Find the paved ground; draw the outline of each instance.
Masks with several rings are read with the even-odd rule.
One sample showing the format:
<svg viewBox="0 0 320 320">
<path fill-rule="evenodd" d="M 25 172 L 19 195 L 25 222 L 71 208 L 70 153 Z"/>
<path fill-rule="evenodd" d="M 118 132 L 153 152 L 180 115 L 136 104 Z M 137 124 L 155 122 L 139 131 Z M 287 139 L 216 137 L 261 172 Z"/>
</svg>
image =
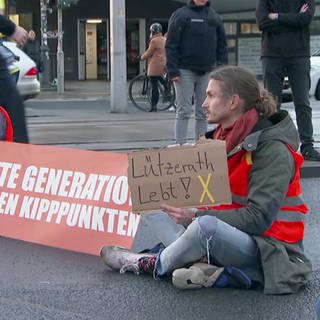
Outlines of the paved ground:
<svg viewBox="0 0 320 320">
<path fill-rule="evenodd" d="M 315 320 L 314 304 L 320 292 L 320 261 L 319 256 L 320 248 L 319 225 L 320 199 L 319 179 L 303 179 L 303 188 L 306 194 L 306 200 L 310 207 L 310 214 L 308 215 L 305 245 L 306 252 L 312 261 L 314 270 L 312 280 L 306 289 L 296 295 L 266 296 L 257 291 L 244 291 L 232 289 L 205 289 L 190 291 L 178 291 L 171 285 L 170 280 L 154 281 L 150 276 L 135 276 L 131 274 L 122 275 L 107 270 L 98 257 L 61 250 L 4 238 L 0 238 L 0 254 L 1 258 L 0 271 L 0 320 L 106 320 L 146 319 L 159 320 L 173 319 L 177 320 L 210 319 L 239 320 Z M 142 220 L 135 245 L 136 250 L 144 244 L 151 244 L 155 241 L 145 228 Z"/>
<path fill-rule="evenodd" d="M 110 113 L 110 92 L 109 83 L 102 81 L 77 81 L 66 83 L 66 89 L 64 95 L 59 95 L 52 90 L 43 91 L 39 97 L 26 103 L 29 123 L 31 142 L 37 144 L 49 144 L 67 147 L 75 147 L 94 150 L 110 150 L 124 152 L 134 149 L 140 149 L 165 146 L 174 143 L 174 112 L 170 111 L 154 113 L 148 113 L 137 110 L 132 104 L 128 103 L 127 113 Z M 320 102 L 312 100 L 315 146 L 320 148 Z M 320 177 L 320 163 L 314 162 L 305 162 L 302 173 L 306 177 Z M 295 115 L 292 103 L 286 103 L 282 106 L 287 109 L 295 120 Z M 193 119 L 189 126 L 189 137 L 193 138 Z"/>
<path fill-rule="evenodd" d="M 169 280 L 155 281 L 149 276 L 120 275 L 107 270 L 98 257 L 42 246 L 0 237 L 0 320 L 77 319 L 81 320 L 124 319 L 219 319 L 232 320 L 236 319 L 269 320 L 315 320 L 314 306 L 316 298 L 320 293 L 320 239 L 319 226 L 320 198 L 319 179 L 314 177 L 302 180 L 304 195 L 310 209 L 306 224 L 305 249 L 313 264 L 313 277 L 306 290 L 294 295 L 274 296 L 265 296 L 260 292 L 229 289 L 209 289 L 184 292 L 174 289 Z M 173 112 L 168 112 L 153 114 L 139 112 L 130 106 L 127 114 L 114 114 L 109 112 L 108 93 L 102 93 L 98 86 L 104 87 L 105 83 L 86 83 L 87 92 L 82 87 L 79 92 L 76 85 L 66 83 L 70 88 L 65 95 L 58 97 L 52 92 L 43 93 L 38 99 L 27 102 L 28 123 L 32 143 L 57 145 L 65 147 L 87 148 L 97 150 L 116 150 L 123 153 L 130 149 L 163 146 L 172 142 L 173 130 Z M 152 245 L 156 241 L 146 228 L 142 219 L 133 248 L 137 250 L 146 245 Z M 317 170 L 318 164 L 309 163 L 308 167 L 315 166 L 312 172 Z M 288 105 L 286 106 L 292 114 L 292 106 Z M 317 127 L 316 134 L 320 133 Z"/>
</svg>

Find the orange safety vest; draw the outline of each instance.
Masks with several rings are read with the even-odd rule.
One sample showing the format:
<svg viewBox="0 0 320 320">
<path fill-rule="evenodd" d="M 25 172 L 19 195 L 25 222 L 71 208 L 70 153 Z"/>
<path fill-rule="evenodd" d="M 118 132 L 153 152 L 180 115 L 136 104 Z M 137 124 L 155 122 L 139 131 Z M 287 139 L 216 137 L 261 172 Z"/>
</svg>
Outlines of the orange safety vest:
<svg viewBox="0 0 320 320">
<path fill-rule="evenodd" d="M 290 184 L 289 184 L 286 196 L 281 205 L 276 218 L 268 230 L 264 232 L 264 236 L 272 237 L 281 241 L 289 243 L 294 243 L 303 240 L 304 234 L 304 217 L 308 210 L 307 206 L 302 200 L 300 196 L 302 193 L 300 182 L 300 168 L 303 162 L 303 157 L 297 153 L 288 145 L 287 146 L 294 158 L 295 164 L 295 172 L 294 177 Z M 247 204 L 247 200 L 249 180 L 249 173 L 253 164 L 252 159 L 252 152 L 242 150 L 235 154 L 228 159 L 229 179 L 232 196 L 232 204 L 216 206 L 209 209 L 216 210 L 226 210 L 235 209 L 243 207 Z"/>
<path fill-rule="evenodd" d="M 6 129 L 6 136 L 5 141 L 13 142 L 13 128 L 11 120 L 7 112 L 4 108 L 0 106 L 0 112 L 4 117 L 6 121 L 7 124 Z"/>
</svg>

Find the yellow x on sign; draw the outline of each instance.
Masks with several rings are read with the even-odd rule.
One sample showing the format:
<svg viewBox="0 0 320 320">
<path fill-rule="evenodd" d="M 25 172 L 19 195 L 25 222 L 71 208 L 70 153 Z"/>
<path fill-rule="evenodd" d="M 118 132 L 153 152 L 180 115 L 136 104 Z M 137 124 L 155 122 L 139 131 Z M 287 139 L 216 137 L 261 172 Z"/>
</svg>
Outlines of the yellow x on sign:
<svg viewBox="0 0 320 320">
<path fill-rule="evenodd" d="M 203 179 L 200 175 L 198 177 L 203 188 L 203 191 L 200 197 L 200 203 L 204 203 L 203 202 L 205 195 L 207 195 L 211 202 L 211 203 L 215 203 L 215 201 L 208 188 L 210 183 L 211 177 L 211 173 L 209 173 L 207 179 L 205 183 Z"/>
</svg>

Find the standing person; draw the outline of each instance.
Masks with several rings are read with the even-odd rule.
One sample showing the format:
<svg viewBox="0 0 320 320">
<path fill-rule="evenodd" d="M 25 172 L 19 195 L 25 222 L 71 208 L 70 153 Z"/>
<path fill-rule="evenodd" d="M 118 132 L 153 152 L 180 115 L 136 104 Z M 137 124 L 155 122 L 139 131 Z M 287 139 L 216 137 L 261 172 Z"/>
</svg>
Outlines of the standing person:
<svg viewBox="0 0 320 320">
<path fill-rule="evenodd" d="M 306 284 L 311 274 L 311 264 L 303 253 L 304 219 L 308 209 L 301 198 L 300 170 L 303 160 L 302 156 L 296 152 L 299 146 L 298 134 L 294 124 L 287 111 L 276 112 L 276 104 L 270 93 L 261 89 L 254 75 L 244 68 L 228 66 L 217 69 L 211 74 L 203 107 L 207 115 L 208 122 L 218 124 L 214 131 L 207 133 L 207 138 L 217 139 L 226 141 L 229 175 L 233 203 L 200 210 L 173 207 L 165 204 L 160 205 L 176 223 L 185 226 L 186 230 L 158 254 L 137 254 L 118 247 L 107 246 L 101 249 L 102 260 L 114 270 L 151 273 L 160 276 L 173 272 L 172 277 L 173 284 L 178 288 L 187 289 L 215 286 L 219 287 L 230 286 L 249 288 L 254 284 L 263 285 L 265 294 L 280 294 L 296 292 Z M 199 260 L 207 257 L 207 263 L 197 263 L 188 269 L 183 267 Z M 165 230 L 163 225 L 158 225 L 158 231 Z"/>
<path fill-rule="evenodd" d="M 13 125 L 14 131 L 14 142 L 28 143 L 29 142 L 26 124 L 25 113 L 23 101 L 16 86 L 16 84 L 13 80 L 8 70 L 5 59 L 0 55 L 0 105 L 5 108 L 9 115 L 11 119 Z M 8 36 L 15 41 L 19 45 L 23 46 L 28 40 L 28 32 L 24 28 L 17 26 L 10 20 L 9 20 L 4 16 L 0 14 L 0 32 Z"/>
<path fill-rule="evenodd" d="M 162 34 L 162 28 L 161 24 L 157 23 L 153 23 L 150 27 L 150 40 L 149 45 L 147 49 L 141 56 L 140 60 L 148 60 L 148 69 L 147 74 L 150 80 L 152 88 L 151 93 L 151 107 L 150 112 L 157 112 L 157 105 L 159 98 L 158 81 L 164 82 L 162 77 L 165 72 L 166 59 L 165 50 L 165 38 Z"/>
<path fill-rule="evenodd" d="M 32 30 L 31 29 L 28 33 L 29 38 L 25 45 L 24 45 L 23 49 L 28 56 L 36 63 L 37 68 L 39 72 L 42 72 L 41 60 L 41 56 L 40 43 L 38 39 L 37 38 L 36 33 Z"/>
<path fill-rule="evenodd" d="M 195 141 L 207 131 L 207 126 L 206 117 L 202 107 L 202 104 L 205 98 L 205 92 L 208 81 L 209 74 L 216 65 L 227 64 L 228 60 L 226 36 L 221 18 L 210 5 L 210 1 L 206 0 L 190 0 L 188 4 L 177 10 L 170 17 L 166 43 L 167 69 L 169 76 L 174 82 L 176 93 L 176 103 L 177 105 L 175 127 L 175 138 L 177 144 L 183 144 L 187 142 L 188 123 L 192 113 L 192 104 L 195 103 Z"/>
<path fill-rule="evenodd" d="M 314 148 L 312 116 L 312 110 L 310 106 L 309 96 L 310 82 L 310 32 L 309 28 L 315 12 L 315 0 L 302 0 L 298 1 L 286 0 L 259 0 L 256 11 L 257 24 L 262 32 L 262 50 L 261 55 L 262 59 L 264 87 L 276 97 L 279 109 L 281 107 L 283 83 L 284 78 L 287 74 L 292 90 L 293 100 L 295 108 L 297 123 L 301 144 L 300 150 L 305 160 L 320 161 L 320 154 Z"/>
</svg>

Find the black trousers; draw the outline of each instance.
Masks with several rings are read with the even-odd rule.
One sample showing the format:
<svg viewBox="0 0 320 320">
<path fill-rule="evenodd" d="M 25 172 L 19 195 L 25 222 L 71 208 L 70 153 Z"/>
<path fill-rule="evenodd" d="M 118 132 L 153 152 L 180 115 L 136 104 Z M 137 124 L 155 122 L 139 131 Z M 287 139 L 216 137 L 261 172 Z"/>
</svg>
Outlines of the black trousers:
<svg viewBox="0 0 320 320">
<path fill-rule="evenodd" d="M 24 105 L 23 100 L 16 86 L 16 84 L 13 80 L 7 68 L 6 63 L 2 56 L 0 54 L 0 104 L 8 113 L 11 119 L 13 125 L 14 135 L 14 142 L 28 143 L 29 142 L 26 124 L 25 113 Z"/>
<path fill-rule="evenodd" d="M 262 59 L 263 71 L 264 87 L 276 97 L 278 104 L 278 110 L 281 107 L 283 82 L 285 76 L 288 76 L 292 92 L 299 135 L 301 142 L 301 151 L 313 145 L 314 140 L 313 137 L 312 110 L 310 106 L 309 96 L 310 82 L 310 57 L 281 58 L 265 57 Z"/>
<path fill-rule="evenodd" d="M 151 106 L 152 108 L 156 107 L 157 104 L 159 100 L 159 95 L 158 82 L 162 83 L 162 85 L 165 85 L 165 80 L 160 76 L 149 76 L 149 77 L 151 84 Z"/>
</svg>

